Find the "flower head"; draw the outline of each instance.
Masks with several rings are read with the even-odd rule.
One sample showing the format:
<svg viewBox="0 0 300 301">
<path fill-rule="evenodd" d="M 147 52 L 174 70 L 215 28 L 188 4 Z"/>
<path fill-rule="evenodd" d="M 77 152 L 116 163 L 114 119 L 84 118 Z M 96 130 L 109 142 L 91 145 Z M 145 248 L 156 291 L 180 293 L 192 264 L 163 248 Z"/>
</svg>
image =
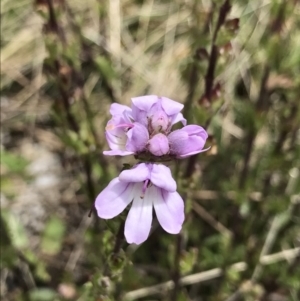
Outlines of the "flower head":
<svg viewBox="0 0 300 301">
<path fill-rule="evenodd" d="M 118 155 L 123 156 L 141 153 L 147 151 L 148 140 L 158 134 L 168 135 L 170 132 L 173 125 L 180 121 L 185 125 L 186 121 L 180 112 L 184 105 L 165 97 L 159 97 L 155 95 L 149 95 L 133 98 L 132 99 L 132 108 L 115 103 L 111 105 L 110 111 L 112 118 L 108 121 L 105 132 L 107 141 L 111 150 L 103 152 L 106 155 Z M 150 152 L 157 156 L 162 156 L 158 153 L 167 154 L 169 146 L 166 143 L 166 139 L 159 139 L 155 136 L 154 140 L 150 140 Z M 154 141 L 161 142 L 164 140 L 164 146 L 162 150 L 158 151 L 162 147 L 159 145 L 154 145 Z M 152 153 L 151 149 L 155 149 Z"/>
<path fill-rule="evenodd" d="M 163 165 L 141 163 L 131 169 L 122 171 L 118 178 L 113 179 L 105 189 L 100 193 L 96 199 L 95 206 L 99 217 L 106 219 L 112 218 L 118 215 L 126 208 L 129 203 L 133 202 L 125 223 L 125 236 L 128 243 L 140 244 L 148 238 L 152 224 L 153 206 L 159 222 L 165 231 L 172 234 L 176 234 L 180 232 L 184 219 L 184 204 L 182 199 L 176 191 L 176 183 L 171 175 L 170 169 Z"/>
</svg>

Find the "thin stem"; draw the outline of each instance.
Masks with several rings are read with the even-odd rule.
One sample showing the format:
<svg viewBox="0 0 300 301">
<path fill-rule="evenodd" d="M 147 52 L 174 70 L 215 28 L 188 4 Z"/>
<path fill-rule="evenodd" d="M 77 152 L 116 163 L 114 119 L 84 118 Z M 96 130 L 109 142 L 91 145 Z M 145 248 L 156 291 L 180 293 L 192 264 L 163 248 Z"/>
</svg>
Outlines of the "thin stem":
<svg viewBox="0 0 300 301">
<path fill-rule="evenodd" d="M 175 301 L 178 299 L 178 295 L 180 288 L 180 282 L 179 284 L 180 276 L 180 261 L 182 245 L 182 234 L 178 234 L 176 238 L 175 253 L 174 260 L 173 279 L 174 284 L 174 288 L 170 296 L 170 301 Z"/>
</svg>

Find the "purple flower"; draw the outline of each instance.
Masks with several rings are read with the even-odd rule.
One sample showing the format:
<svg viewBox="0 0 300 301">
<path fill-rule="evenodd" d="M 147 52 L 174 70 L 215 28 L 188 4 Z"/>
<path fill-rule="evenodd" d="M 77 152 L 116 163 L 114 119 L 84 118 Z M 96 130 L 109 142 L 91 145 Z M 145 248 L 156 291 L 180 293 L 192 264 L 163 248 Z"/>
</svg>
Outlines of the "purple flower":
<svg viewBox="0 0 300 301">
<path fill-rule="evenodd" d="M 141 163 L 131 169 L 122 171 L 118 178 L 113 179 L 109 184 L 98 196 L 95 202 L 95 206 L 99 217 L 106 219 L 110 219 L 118 215 L 126 208 L 129 203 L 133 202 L 125 223 L 125 236 L 128 243 L 140 244 L 148 238 L 152 224 L 153 206 L 159 222 L 165 231 L 172 234 L 176 234 L 180 232 L 184 219 L 184 204 L 182 199 L 176 191 L 176 183 L 171 175 L 170 169 L 163 165 Z"/>
<path fill-rule="evenodd" d="M 170 148 L 170 154 L 174 155 L 178 158 L 185 158 L 207 150 L 207 149 L 202 150 L 208 137 L 207 132 L 201 127 L 197 125 L 189 125 L 182 128 L 183 129 L 176 130 L 172 132 L 168 135 L 168 139 Z"/>
<path fill-rule="evenodd" d="M 180 121 L 185 125 L 186 121 L 180 112 L 183 107 L 183 105 L 165 97 L 159 97 L 155 95 L 149 95 L 133 98 L 132 99 L 132 108 L 115 103 L 111 105 L 110 111 L 112 118 L 108 121 L 105 132 L 107 141 L 111 150 L 103 152 L 106 155 L 118 155 L 123 156 L 140 153 L 146 151 L 146 147 L 148 144 L 149 137 L 153 138 L 149 142 L 151 153 L 157 156 L 162 156 L 158 153 L 167 154 L 169 146 L 165 137 L 159 136 L 162 139 L 158 139 L 155 135 L 159 133 L 166 135 L 170 133 L 172 125 Z M 157 141 L 158 145 L 154 145 Z"/>
</svg>

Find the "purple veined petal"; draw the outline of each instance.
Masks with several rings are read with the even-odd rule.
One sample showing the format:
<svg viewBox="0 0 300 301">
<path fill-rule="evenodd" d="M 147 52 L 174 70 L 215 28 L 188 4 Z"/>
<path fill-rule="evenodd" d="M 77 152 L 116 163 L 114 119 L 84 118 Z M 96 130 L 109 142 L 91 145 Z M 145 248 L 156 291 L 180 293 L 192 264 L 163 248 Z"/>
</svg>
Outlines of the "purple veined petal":
<svg viewBox="0 0 300 301">
<path fill-rule="evenodd" d="M 131 169 L 125 170 L 121 172 L 119 176 L 119 180 L 123 182 L 142 182 L 150 178 L 150 171 L 148 166 L 144 163 L 140 163 Z"/>
<path fill-rule="evenodd" d="M 140 152 L 144 150 L 149 139 L 149 134 L 147 128 L 143 125 L 137 122 L 136 121 L 133 125 L 133 129 L 132 127 L 127 133 L 127 137 L 128 137 L 126 145 L 126 150 L 136 152 Z"/>
<path fill-rule="evenodd" d="M 95 203 L 95 207 L 97 211 L 98 216 L 105 219 L 109 219 L 114 217 L 120 214 L 133 199 L 133 192 L 134 184 L 128 183 L 120 182 L 118 178 L 114 178 L 109 184 L 97 197 Z"/>
<path fill-rule="evenodd" d="M 180 103 L 165 97 L 160 97 L 161 99 L 161 103 L 162 107 L 167 114 L 168 115 L 170 116 L 178 113 L 183 109 L 184 105 Z"/>
<path fill-rule="evenodd" d="M 117 115 L 121 115 L 125 112 L 129 112 L 130 113 L 132 112 L 131 108 L 130 108 L 127 106 L 116 103 L 112 103 L 114 104 L 111 104 L 110 109 L 110 114 L 113 116 Z"/>
<path fill-rule="evenodd" d="M 161 156 L 167 154 L 169 151 L 169 142 L 167 136 L 161 133 L 154 135 L 148 142 L 148 149 L 153 155 L 157 156 Z"/>
<path fill-rule="evenodd" d="M 152 220 L 152 214 L 153 200 L 150 195 L 147 188 L 146 192 L 143 198 L 142 196 L 142 183 L 135 183 L 134 194 L 135 196 L 131 207 L 125 223 L 125 236 L 128 243 L 132 243 L 139 244 L 143 243 L 148 237 L 150 232 Z"/>
<path fill-rule="evenodd" d="M 176 182 L 173 178 L 170 169 L 164 165 L 160 164 L 153 164 L 151 173 L 150 177 L 150 181 L 156 186 L 170 192 L 175 192 L 177 188 L 177 186 Z"/>
<path fill-rule="evenodd" d="M 114 149 L 116 150 L 103 151 L 103 154 L 109 156 L 125 156 L 134 154 L 134 152 L 126 151 L 127 150 Z"/>
<path fill-rule="evenodd" d="M 194 152 L 187 153 L 183 155 L 178 156 L 178 158 L 179 158 L 183 159 L 197 154 L 200 153 L 207 151 L 212 147 L 208 147 L 208 148 L 197 151 L 192 151 Z"/>
<path fill-rule="evenodd" d="M 178 234 L 181 230 L 184 219 L 184 203 L 180 195 L 176 192 L 170 192 L 157 188 L 153 188 L 157 191 L 153 192 L 157 195 L 153 197 L 154 203 L 154 207 L 156 214 L 158 220 L 163 229 L 167 232 L 173 234 Z"/>
<path fill-rule="evenodd" d="M 186 126 L 187 120 L 183 117 L 182 113 L 178 113 L 178 114 L 173 115 L 171 119 L 171 125 L 173 125 L 177 123 L 177 122 L 181 122 L 184 126 Z"/>
</svg>

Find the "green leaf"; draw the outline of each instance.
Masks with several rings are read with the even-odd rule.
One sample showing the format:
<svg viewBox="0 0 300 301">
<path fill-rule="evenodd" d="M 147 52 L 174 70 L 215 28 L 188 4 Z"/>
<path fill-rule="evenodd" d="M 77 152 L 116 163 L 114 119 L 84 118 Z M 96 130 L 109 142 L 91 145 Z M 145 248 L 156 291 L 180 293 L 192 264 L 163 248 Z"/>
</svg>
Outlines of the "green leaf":
<svg viewBox="0 0 300 301">
<path fill-rule="evenodd" d="M 58 218 L 56 217 L 52 217 L 48 222 L 44 231 L 41 247 L 43 252 L 48 254 L 50 255 L 54 255 L 58 253 L 60 251 L 65 231 L 65 226 L 63 222 Z"/>
<path fill-rule="evenodd" d="M 95 62 L 100 71 L 107 81 L 110 82 L 114 77 L 115 79 L 115 73 L 112 67 L 111 61 L 110 63 L 105 57 L 100 57 L 100 56 L 95 59 Z"/>
<path fill-rule="evenodd" d="M 52 301 L 55 299 L 56 293 L 55 291 L 50 289 L 44 288 L 39 288 L 41 289 L 36 289 L 30 292 L 29 297 L 30 301 Z"/>
<path fill-rule="evenodd" d="M 23 172 L 28 163 L 25 159 L 17 155 L 5 151 L 1 151 L 0 162 L 1 166 L 3 164 L 8 170 L 9 171 L 13 173 L 18 173 Z"/>
<path fill-rule="evenodd" d="M 6 223 L 12 244 L 15 248 L 19 249 L 23 249 L 27 247 L 28 245 L 28 238 L 26 234 L 25 230 L 23 226 L 20 222 L 17 217 L 14 216 L 14 215 L 7 211 L 3 211 L 1 214 L 3 219 Z"/>
</svg>

